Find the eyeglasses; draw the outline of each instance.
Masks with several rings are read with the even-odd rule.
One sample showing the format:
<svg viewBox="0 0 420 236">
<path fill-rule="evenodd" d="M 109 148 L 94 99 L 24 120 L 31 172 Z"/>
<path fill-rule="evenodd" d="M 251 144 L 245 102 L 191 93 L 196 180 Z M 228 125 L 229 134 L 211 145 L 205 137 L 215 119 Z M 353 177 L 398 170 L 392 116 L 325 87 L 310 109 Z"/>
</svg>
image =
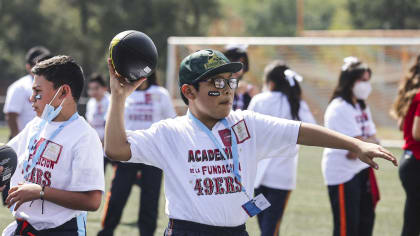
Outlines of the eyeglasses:
<svg viewBox="0 0 420 236">
<path fill-rule="evenodd" d="M 214 78 L 210 78 L 206 81 L 211 82 L 212 82 L 216 88 L 221 89 L 225 88 L 225 87 L 227 83 L 231 89 L 235 89 L 239 86 L 238 85 L 239 80 L 234 78 L 228 79 L 227 79 L 220 77 L 212 77 Z"/>
</svg>

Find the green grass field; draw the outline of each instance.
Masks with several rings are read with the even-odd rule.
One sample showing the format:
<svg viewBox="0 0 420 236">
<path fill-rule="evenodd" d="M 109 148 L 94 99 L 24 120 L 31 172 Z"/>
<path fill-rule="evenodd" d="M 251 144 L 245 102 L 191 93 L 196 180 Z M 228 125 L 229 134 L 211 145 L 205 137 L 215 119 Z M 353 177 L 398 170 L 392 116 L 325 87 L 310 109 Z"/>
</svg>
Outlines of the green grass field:
<svg viewBox="0 0 420 236">
<path fill-rule="evenodd" d="M 318 236 L 332 235 L 332 219 L 326 187 L 324 186 L 321 170 L 321 162 L 322 148 L 302 147 L 300 153 L 298 176 L 297 189 L 292 192 L 281 226 L 281 235 L 292 236 L 299 236 L 304 235 Z M 381 168 L 376 172 L 379 183 L 381 196 L 381 200 L 378 204 L 376 211 L 376 220 L 375 224 L 374 235 L 381 236 L 387 235 L 392 236 L 399 235 L 402 224 L 402 213 L 405 196 L 398 177 L 398 169 L 389 163 L 382 160 L 377 160 Z M 115 235 L 122 235 L 127 236 L 138 235 L 136 223 L 138 212 L 138 206 L 140 189 L 135 185 L 127 205 L 124 211 L 122 220 L 117 230 Z M 88 235 L 96 235 L 100 227 L 103 210 L 103 202 L 101 208 L 96 212 L 88 213 Z M 164 209 L 165 201 L 162 189 L 159 205 L 159 211 L 158 228 L 155 235 L 162 235 L 167 224 L 167 217 L 164 213 Z M 0 228 L 2 229 L 13 220 L 9 211 L 5 208 L 0 208 Z M 247 224 L 247 228 L 250 235 L 259 235 L 258 225 L 255 217 L 248 220 Z M 109 167 L 106 173 L 107 186 L 106 187 L 108 191 L 113 170 Z M 0 129 L 0 141 L 6 141 L 7 133 L 6 129 Z M 391 149 L 395 156 L 399 157 L 402 152 L 398 149 Z"/>
</svg>

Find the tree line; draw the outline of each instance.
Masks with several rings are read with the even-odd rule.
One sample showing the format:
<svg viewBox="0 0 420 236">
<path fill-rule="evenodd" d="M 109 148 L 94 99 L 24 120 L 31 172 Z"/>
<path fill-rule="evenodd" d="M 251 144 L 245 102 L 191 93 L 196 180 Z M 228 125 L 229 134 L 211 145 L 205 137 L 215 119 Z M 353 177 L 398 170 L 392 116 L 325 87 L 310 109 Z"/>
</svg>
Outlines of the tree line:
<svg viewBox="0 0 420 236">
<path fill-rule="evenodd" d="M 133 29 L 145 32 L 154 40 L 159 52 L 159 69 L 164 71 L 166 56 L 166 41 L 169 36 L 206 36 L 215 26 L 216 22 L 224 27 L 225 36 L 296 36 L 296 0 L 178 0 L 28 0 L 0 0 L 0 94 L 4 95 L 7 85 L 24 74 L 24 55 L 29 48 L 36 45 L 43 45 L 49 48 L 53 54 L 67 54 L 72 56 L 83 65 L 86 75 L 96 71 L 106 72 L 105 60 L 109 43 L 113 36 L 124 30 Z M 304 0 L 305 29 L 329 29 L 333 28 L 360 29 L 419 29 L 420 5 L 418 0 L 403 0 L 399 1 L 387 0 Z M 240 21 L 241 29 L 236 29 L 230 24 L 232 19 Z M 341 26 L 336 24 L 346 17 Z"/>
</svg>

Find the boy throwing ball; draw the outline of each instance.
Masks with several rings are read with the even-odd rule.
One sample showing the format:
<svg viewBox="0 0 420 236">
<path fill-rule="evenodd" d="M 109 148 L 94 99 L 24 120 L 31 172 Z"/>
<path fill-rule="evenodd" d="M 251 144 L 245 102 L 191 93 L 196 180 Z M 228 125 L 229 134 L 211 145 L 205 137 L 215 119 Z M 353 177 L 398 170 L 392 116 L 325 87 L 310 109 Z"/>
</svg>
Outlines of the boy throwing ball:
<svg viewBox="0 0 420 236">
<path fill-rule="evenodd" d="M 188 106 L 188 113 L 183 116 L 158 122 L 146 130 L 126 131 L 124 123 L 124 109 L 125 99 L 141 84 L 142 80 L 131 83 L 125 82 L 124 78 L 118 77 L 108 60 L 111 87 L 110 108 L 105 131 L 105 151 L 107 156 L 113 160 L 148 164 L 162 169 L 165 177 L 166 212 L 169 217 L 169 224 L 164 235 L 220 235 L 232 235 L 239 236 L 248 235 L 245 228 L 245 223 L 248 217 L 259 213 L 270 205 L 261 194 L 252 199 L 257 163 L 260 159 L 284 156 L 297 144 L 344 149 L 357 153 L 361 160 L 376 168 L 377 164 L 372 159 L 376 157 L 387 159 L 397 165 L 396 159 L 390 152 L 378 145 L 361 141 L 315 125 L 272 117 L 248 111 L 231 111 L 234 92 L 239 80 L 231 78 L 232 74 L 242 69 L 242 63 L 232 63 L 219 51 L 207 49 L 195 52 L 188 56 L 181 62 L 179 74 L 179 87 L 183 100 Z"/>
</svg>

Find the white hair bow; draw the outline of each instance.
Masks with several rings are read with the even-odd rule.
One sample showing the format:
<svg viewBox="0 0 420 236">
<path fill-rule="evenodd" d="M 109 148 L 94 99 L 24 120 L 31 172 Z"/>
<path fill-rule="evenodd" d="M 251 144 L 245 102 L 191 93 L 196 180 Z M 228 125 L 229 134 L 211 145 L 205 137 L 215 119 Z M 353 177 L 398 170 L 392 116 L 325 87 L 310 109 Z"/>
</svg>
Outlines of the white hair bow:
<svg viewBox="0 0 420 236">
<path fill-rule="evenodd" d="M 298 81 L 299 82 L 303 81 L 303 77 L 294 71 L 289 69 L 288 69 L 284 71 L 284 74 L 289 83 L 291 87 L 293 87 L 295 86 L 295 82 L 294 80 Z"/>
<path fill-rule="evenodd" d="M 344 71 L 348 70 L 351 65 L 359 62 L 359 59 L 356 57 L 351 56 L 347 57 L 343 59 L 344 63 L 342 67 L 342 71 Z"/>
</svg>

